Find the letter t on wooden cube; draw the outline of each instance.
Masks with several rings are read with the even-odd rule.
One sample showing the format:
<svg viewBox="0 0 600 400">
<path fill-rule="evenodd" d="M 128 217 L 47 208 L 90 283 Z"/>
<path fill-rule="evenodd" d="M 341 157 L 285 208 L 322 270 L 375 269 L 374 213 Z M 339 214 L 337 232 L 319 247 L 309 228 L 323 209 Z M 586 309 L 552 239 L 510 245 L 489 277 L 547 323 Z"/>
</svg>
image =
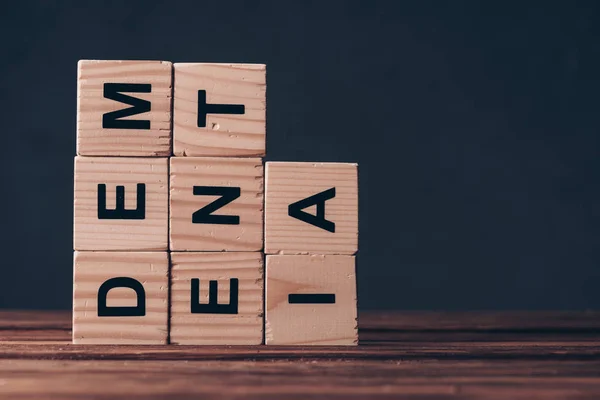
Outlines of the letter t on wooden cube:
<svg viewBox="0 0 600 400">
<path fill-rule="evenodd" d="M 265 337 L 266 345 L 356 345 L 358 340 L 355 260 L 355 256 L 339 255 L 268 255 L 266 259 L 266 304 Z"/>
<path fill-rule="evenodd" d="M 73 344 L 167 344 L 168 330 L 168 254 L 164 252 L 74 252 Z"/>
<path fill-rule="evenodd" d="M 358 198 L 357 165 L 348 163 L 271 162 L 267 162 L 265 176 L 266 185 L 265 200 L 265 254 L 356 254 L 358 243 Z"/>
<path fill-rule="evenodd" d="M 178 63 L 174 63 L 173 142 L 175 156 L 261 157 L 265 155 L 266 122 L 266 66 L 262 64 L 179 63 Z"/>
<path fill-rule="evenodd" d="M 77 155 L 92 156 L 167 156 L 171 154 L 171 109 L 172 87 L 172 66 L 171 62 L 150 61 L 80 60 L 78 64 L 77 131 Z"/>
</svg>

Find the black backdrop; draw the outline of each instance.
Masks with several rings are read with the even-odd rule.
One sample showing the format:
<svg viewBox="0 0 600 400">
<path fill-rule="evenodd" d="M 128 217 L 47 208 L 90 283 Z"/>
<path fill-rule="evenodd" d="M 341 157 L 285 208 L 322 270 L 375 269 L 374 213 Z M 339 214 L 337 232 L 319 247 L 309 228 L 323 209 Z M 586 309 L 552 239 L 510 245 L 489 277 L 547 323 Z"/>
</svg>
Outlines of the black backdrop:
<svg viewBox="0 0 600 400">
<path fill-rule="evenodd" d="M 71 308 L 72 188 L 76 102 L 76 64 L 78 59 L 160 59 L 174 61 L 265 62 L 268 66 L 268 160 L 353 161 L 360 163 L 360 253 L 358 259 L 359 298 L 360 308 L 443 309 L 579 309 L 600 307 L 599 198 L 600 13 L 595 2 L 532 2 L 276 1 L 59 1 L 41 0 L 4 3 L 0 15 L 0 103 L 2 115 L 2 191 L 0 308 Z"/>
</svg>

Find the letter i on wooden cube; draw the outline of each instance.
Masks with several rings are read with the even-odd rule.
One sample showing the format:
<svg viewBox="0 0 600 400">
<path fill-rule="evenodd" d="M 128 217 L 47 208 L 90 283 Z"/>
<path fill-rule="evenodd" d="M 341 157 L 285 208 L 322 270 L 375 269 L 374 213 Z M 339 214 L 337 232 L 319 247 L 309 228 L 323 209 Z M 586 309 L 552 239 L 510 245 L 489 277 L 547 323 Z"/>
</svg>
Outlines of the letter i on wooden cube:
<svg viewBox="0 0 600 400">
<path fill-rule="evenodd" d="M 168 250 L 168 158 L 96 157 L 79 157 L 75 158 L 74 211 L 74 250 Z"/>
<path fill-rule="evenodd" d="M 263 343 L 263 296 L 264 278 L 263 255 L 258 252 L 221 252 L 217 253 L 205 252 L 180 252 L 171 254 L 171 295 L 170 343 L 175 344 L 216 345 L 255 345 Z"/>
<path fill-rule="evenodd" d="M 167 156 L 171 154 L 171 104 L 172 82 L 172 63 L 162 61 L 120 61 L 80 60 L 78 66 L 77 139 L 77 154 L 89 156 Z"/>
<path fill-rule="evenodd" d="M 168 254 L 164 252 L 74 252 L 73 344 L 166 344 L 168 335 Z"/>
<path fill-rule="evenodd" d="M 266 259 L 266 302 L 265 341 L 267 345 L 356 345 L 358 341 L 355 263 L 355 257 L 346 255 L 268 255 Z"/>
<path fill-rule="evenodd" d="M 170 166 L 170 249 L 174 251 L 260 251 L 263 247 L 263 166 L 260 158 L 171 157 Z"/>
<path fill-rule="evenodd" d="M 174 156 L 262 157 L 265 153 L 266 119 L 266 66 L 262 64 L 179 63 L 174 63 L 173 137 Z"/>
</svg>

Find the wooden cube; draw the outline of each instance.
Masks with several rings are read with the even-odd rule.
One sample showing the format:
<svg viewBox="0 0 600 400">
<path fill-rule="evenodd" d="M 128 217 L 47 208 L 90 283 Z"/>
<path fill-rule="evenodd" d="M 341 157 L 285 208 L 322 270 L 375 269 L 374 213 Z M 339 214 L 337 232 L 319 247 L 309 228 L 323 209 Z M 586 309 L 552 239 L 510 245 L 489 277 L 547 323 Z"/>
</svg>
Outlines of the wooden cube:
<svg viewBox="0 0 600 400">
<path fill-rule="evenodd" d="M 174 344 L 215 345 L 257 345 L 263 342 L 263 291 L 264 279 L 263 254 L 258 252 L 246 252 L 190 253 L 172 253 L 170 342 Z"/>
<path fill-rule="evenodd" d="M 357 301 L 355 267 L 355 257 L 344 255 L 268 255 L 266 259 L 266 305 L 265 340 L 267 345 L 356 345 L 358 341 L 357 320 Z"/>
<path fill-rule="evenodd" d="M 271 162 L 267 162 L 265 177 L 266 184 L 265 201 L 265 254 L 356 254 L 358 243 L 358 198 L 357 165 L 348 163 Z"/>
<path fill-rule="evenodd" d="M 78 155 L 135 156 L 167 156 L 171 154 L 171 108 L 172 86 L 172 63 L 162 61 L 115 61 L 82 60 L 78 62 L 77 151 Z"/>
<path fill-rule="evenodd" d="M 166 344 L 168 335 L 168 254 L 164 252 L 74 252 L 73 328 L 73 344 Z"/>
<path fill-rule="evenodd" d="M 255 156 L 262 157 L 265 153 L 266 121 L 266 66 L 261 64 L 175 63 L 174 68 L 174 97 L 173 112 L 174 124 L 173 128 L 174 140 L 173 148 L 175 156 L 215 156 L 226 157 Z"/>
<path fill-rule="evenodd" d="M 74 250 L 168 250 L 168 158 L 87 157 L 75 157 L 74 218 Z"/>
<path fill-rule="evenodd" d="M 170 163 L 170 249 L 176 251 L 260 251 L 263 247 L 263 166 L 260 158 L 228 158 L 172 157 Z"/>
</svg>

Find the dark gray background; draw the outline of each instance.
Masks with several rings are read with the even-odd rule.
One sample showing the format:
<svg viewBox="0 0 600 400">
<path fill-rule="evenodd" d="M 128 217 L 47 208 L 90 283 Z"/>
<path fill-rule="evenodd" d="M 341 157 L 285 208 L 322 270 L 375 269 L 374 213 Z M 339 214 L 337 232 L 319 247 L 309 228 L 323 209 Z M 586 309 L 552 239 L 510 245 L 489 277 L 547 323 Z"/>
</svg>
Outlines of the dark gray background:
<svg viewBox="0 0 600 400">
<path fill-rule="evenodd" d="M 141 1 L 65 2 L 38 0 L 5 3 L 1 12 L 0 108 L 2 113 L 1 259 L 0 308 L 71 308 L 73 158 L 75 151 L 76 69 L 77 59 L 158 59 L 176 61 L 260 62 L 268 64 L 268 160 L 353 161 L 360 163 L 360 207 L 359 302 L 361 308 L 438 309 L 580 309 L 600 307 L 599 192 L 600 19 L 596 2 L 527 2 L 275 1 Z"/>
</svg>

